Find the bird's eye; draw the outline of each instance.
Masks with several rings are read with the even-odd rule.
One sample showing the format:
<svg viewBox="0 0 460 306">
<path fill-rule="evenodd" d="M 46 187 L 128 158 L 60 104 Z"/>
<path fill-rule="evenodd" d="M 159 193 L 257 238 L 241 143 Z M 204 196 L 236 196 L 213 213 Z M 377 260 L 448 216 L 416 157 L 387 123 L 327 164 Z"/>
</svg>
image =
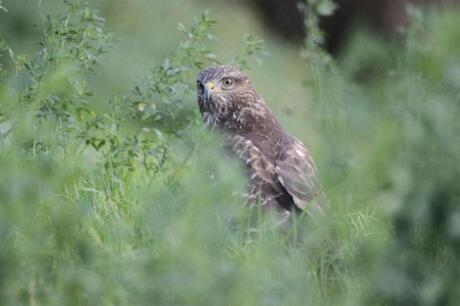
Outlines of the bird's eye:
<svg viewBox="0 0 460 306">
<path fill-rule="evenodd" d="M 225 88 L 229 88 L 234 84 L 234 80 L 231 78 L 224 78 L 222 81 L 222 83 Z"/>
</svg>

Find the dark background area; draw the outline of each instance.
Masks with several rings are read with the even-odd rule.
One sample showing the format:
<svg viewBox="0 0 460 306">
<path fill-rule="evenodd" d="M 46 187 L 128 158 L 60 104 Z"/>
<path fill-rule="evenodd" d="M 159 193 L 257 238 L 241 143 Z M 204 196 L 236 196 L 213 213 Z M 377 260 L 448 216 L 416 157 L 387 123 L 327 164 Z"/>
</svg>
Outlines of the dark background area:
<svg viewBox="0 0 460 306">
<path fill-rule="evenodd" d="M 327 41 L 326 46 L 327 50 L 333 54 L 339 53 L 351 31 L 356 25 L 365 26 L 372 30 L 377 35 L 388 37 L 397 35 L 401 28 L 407 25 L 407 5 L 415 5 L 433 7 L 459 5 L 459 0 L 370 0 L 336 0 L 337 8 L 333 15 L 322 18 L 321 23 L 321 27 L 325 33 Z M 304 20 L 302 15 L 298 8 L 298 0 L 286 0 L 282 1 L 274 0 L 250 0 L 251 6 L 267 27 L 271 29 L 281 39 L 298 44 L 302 43 L 306 33 L 303 22 Z"/>
</svg>

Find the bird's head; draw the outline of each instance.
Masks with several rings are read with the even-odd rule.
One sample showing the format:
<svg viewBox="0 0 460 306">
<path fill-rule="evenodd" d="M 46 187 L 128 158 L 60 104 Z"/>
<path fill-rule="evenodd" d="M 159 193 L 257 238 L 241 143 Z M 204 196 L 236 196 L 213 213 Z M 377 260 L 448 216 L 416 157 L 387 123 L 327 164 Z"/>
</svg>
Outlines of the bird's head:
<svg viewBox="0 0 460 306">
<path fill-rule="evenodd" d="M 202 113 L 206 112 L 213 115 L 222 116 L 231 111 L 245 106 L 246 104 L 256 100 L 257 96 L 248 78 L 245 74 L 235 67 L 227 65 L 213 66 L 205 69 L 198 74 L 197 79 L 197 94 L 199 106 Z"/>
</svg>

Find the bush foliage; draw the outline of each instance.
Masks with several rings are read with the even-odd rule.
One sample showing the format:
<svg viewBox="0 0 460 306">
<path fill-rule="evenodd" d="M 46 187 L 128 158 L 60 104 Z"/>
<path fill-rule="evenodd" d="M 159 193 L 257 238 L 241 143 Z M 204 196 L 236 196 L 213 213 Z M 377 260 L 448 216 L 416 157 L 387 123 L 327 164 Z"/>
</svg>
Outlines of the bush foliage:
<svg viewBox="0 0 460 306">
<path fill-rule="evenodd" d="M 282 232 L 263 215 L 258 218 L 241 203 L 245 182 L 238 163 L 220 152 L 219 137 L 202 128 L 195 103 L 195 74 L 204 66 L 219 62 L 208 45 L 215 23 L 206 12 L 189 27 L 179 23 L 178 30 L 185 35 L 174 52 L 124 94 L 114 94 L 105 102 L 94 95 L 89 79 L 97 77 L 99 60 L 117 43 L 107 30 L 104 19 L 86 3 L 67 1 L 63 15 L 48 15 L 43 22 L 40 46 L 35 54 L 18 54 L 0 35 L 0 171 L 0 300 L 2 305 L 432 305 L 455 305 L 459 298 L 460 218 L 458 179 L 460 175 L 460 123 L 460 12 L 425 12 L 411 6 L 411 23 L 400 41 L 383 42 L 362 31 L 356 31 L 347 52 L 336 62 L 323 53 L 317 16 L 330 14 L 335 7 L 331 1 L 307 1 L 304 7 L 306 25 L 312 32 L 302 53 L 305 60 L 305 86 L 314 95 L 314 119 L 321 142 L 319 166 L 332 209 L 326 220 L 301 219 Z M 233 62 L 245 69 L 265 54 L 261 39 L 247 34 L 242 50 L 235 55 Z M 7 14 L 0 1 L 0 14 Z"/>
</svg>

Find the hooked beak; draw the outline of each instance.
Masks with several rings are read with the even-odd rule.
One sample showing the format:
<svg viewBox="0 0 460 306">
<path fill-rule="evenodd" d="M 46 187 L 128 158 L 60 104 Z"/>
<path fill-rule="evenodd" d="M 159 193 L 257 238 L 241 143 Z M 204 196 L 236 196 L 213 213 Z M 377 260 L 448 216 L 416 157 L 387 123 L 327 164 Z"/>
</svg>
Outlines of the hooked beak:
<svg viewBox="0 0 460 306">
<path fill-rule="evenodd" d="M 206 100 L 208 100 L 213 92 L 215 88 L 215 84 L 211 81 L 210 81 L 206 83 L 204 87 L 205 87 L 205 96 Z"/>
</svg>

